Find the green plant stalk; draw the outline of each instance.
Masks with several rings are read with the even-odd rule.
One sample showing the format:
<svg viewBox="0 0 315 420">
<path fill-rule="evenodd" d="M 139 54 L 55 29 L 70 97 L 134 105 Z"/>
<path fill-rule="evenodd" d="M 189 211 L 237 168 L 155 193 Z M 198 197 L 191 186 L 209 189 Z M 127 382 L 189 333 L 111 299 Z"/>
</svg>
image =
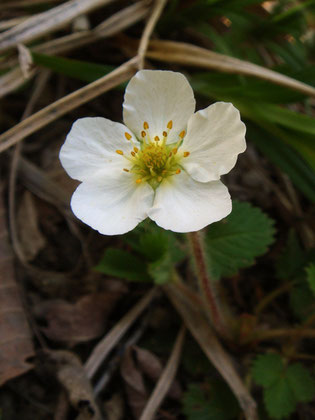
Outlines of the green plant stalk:
<svg viewBox="0 0 315 420">
<path fill-rule="evenodd" d="M 223 339 L 231 339 L 222 307 L 216 297 L 215 288 L 208 272 L 204 249 L 203 240 L 200 232 L 192 232 L 187 234 L 191 246 L 192 254 L 195 264 L 199 286 L 203 299 L 205 310 L 210 319 L 212 325 L 216 331 Z"/>
</svg>

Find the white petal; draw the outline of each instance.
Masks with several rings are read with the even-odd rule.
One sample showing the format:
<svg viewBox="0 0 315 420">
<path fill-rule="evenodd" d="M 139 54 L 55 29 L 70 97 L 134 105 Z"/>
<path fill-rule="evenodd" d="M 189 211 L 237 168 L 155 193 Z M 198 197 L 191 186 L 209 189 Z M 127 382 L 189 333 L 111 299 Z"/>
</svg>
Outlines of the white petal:
<svg viewBox="0 0 315 420">
<path fill-rule="evenodd" d="M 153 202 L 154 192 L 148 183 L 136 184 L 135 179 L 131 174 L 125 173 L 120 174 L 116 177 L 102 177 L 84 182 L 77 188 L 72 197 L 71 203 L 71 207 L 75 215 L 82 221 L 98 231 L 102 234 L 109 235 L 114 235 L 123 234 L 133 229 L 143 220 L 147 217 L 147 213 Z"/>
<path fill-rule="evenodd" d="M 186 171 L 196 180 L 202 182 L 206 182 L 218 180 L 220 176 L 229 172 L 234 166 L 236 162 L 238 154 L 244 152 L 246 148 L 245 135 L 246 129 L 245 125 L 240 119 L 240 112 L 230 103 L 218 102 L 194 114 L 188 122 L 187 133 L 180 150 L 190 152 L 189 156 L 183 159 L 182 164 Z"/>
<path fill-rule="evenodd" d="M 231 199 L 228 190 L 221 181 L 217 181 L 206 183 L 201 183 L 193 180 L 187 173 L 183 172 L 179 174 L 165 179 L 157 189 L 154 201 L 154 205 L 148 213 L 148 216 L 164 229 L 168 229 L 177 232 L 190 232 L 199 230 L 212 223 L 222 219 L 230 213 L 232 208 Z"/>
<path fill-rule="evenodd" d="M 149 133 L 151 138 L 162 135 L 163 131 L 167 130 L 167 125 L 170 120 L 173 122 L 173 127 L 168 136 L 168 143 L 177 141 L 179 133 L 186 128 L 188 120 L 194 112 L 195 108 L 195 101 L 193 91 L 186 78 L 183 74 L 170 71 L 141 70 L 131 79 L 126 89 L 123 107 L 123 115 L 124 123 L 139 137 L 142 130 L 144 121 L 149 124 Z"/>
<path fill-rule="evenodd" d="M 107 173 L 117 170 L 130 167 L 129 161 L 122 156 L 117 154 L 115 150 L 122 150 L 125 154 L 129 154 L 134 146 L 125 138 L 125 132 L 132 134 L 123 124 L 117 123 L 101 117 L 96 117 L 92 118 L 83 118 L 76 121 L 73 125 L 60 152 L 60 159 L 63 166 L 70 176 L 75 179 L 82 181 L 86 180 L 95 175 L 99 171 Z M 133 137 L 133 141 L 139 146 L 138 141 Z"/>
</svg>

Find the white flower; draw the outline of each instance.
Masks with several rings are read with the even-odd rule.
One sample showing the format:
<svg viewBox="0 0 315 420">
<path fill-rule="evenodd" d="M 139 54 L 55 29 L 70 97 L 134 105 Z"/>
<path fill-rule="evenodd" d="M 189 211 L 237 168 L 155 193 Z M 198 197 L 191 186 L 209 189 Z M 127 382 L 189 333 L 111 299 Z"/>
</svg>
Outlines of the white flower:
<svg viewBox="0 0 315 420">
<path fill-rule="evenodd" d="M 231 103 L 219 102 L 195 113 L 195 101 L 192 89 L 187 80 L 180 72 L 140 70 L 130 81 L 126 89 L 123 107 L 124 125 L 100 117 L 79 119 L 73 125 L 60 152 L 61 163 L 71 177 L 82 182 L 72 196 L 71 205 L 74 214 L 84 222 L 103 234 L 111 235 L 127 233 L 148 216 L 163 228 L 178 232 L 187 232 L 196 231 L 227 216 L 231 211 L 231 200 L 227 188 L 220 180 L 220 176 L 229 172 L 235 165 L 238 154 L 245 150 L 245 125 L 241 122 L 239 112 Z"/>
</svg>

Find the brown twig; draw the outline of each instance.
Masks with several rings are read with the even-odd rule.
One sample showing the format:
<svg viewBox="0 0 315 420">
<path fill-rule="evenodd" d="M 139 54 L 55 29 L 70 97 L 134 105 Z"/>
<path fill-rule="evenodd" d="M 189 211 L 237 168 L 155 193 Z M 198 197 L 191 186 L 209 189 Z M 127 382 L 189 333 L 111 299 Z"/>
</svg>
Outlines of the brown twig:
<svg viewBox="0 0 315 420">
<path fill-rule="evenodd" d="M 63 115 L 72 110 L 122 83 L 132 77 L 136 71 L 136 66 L 139 58 L 135 57 L 125 63 L 107 75 L 62 98 L 47 106 L 7 131 L 0 136 L 0 152 L 6 150 L 17 143 Z"/>
<path fill-rule="evenodd" d="M 188 236 L 190 242 L 195 265 L 199 284 L 199 287 L 203 297 L 204 305 L 206 311 L 209 315 L 212 326 L 222 338 L 229 338 L 230 335 L 228 331 L 223 312 L 217 300 L 216 294 L 212 280 L 209 275 L 202 241 L 201 232 L 192 232 L 188 234 Z"/>
<path fill-rule="evenodd" d="M 145 56 L 148 46 L 150 37 L 159 18 L 167 1 L 168 0 L 156 0 L 151 14 L 144 29 L 140 42 L 138 50 L 139 63 L 138 64 L 140 70 L 144 67 L 144 60 Z"/>
<path fill-rule="evenodd" d="M 171 354 L 165 367 L 157 383 L 155 388 L 150 397 L 141 415 L 140 420 L 153 420 L 156 412 L 161 404 L 174 380 L 179 363 L 183 345 L 186 331 L 184 324 L 180 330 L 176 339 L 176 341 Z"/>
<path fill-rule="evenodd" d="M 149 304 L 155 296 L 157 291 L 154 287 L 120 320 L 96 346 L 90 355 L 88 359 L 85 364 L 85 369 L 87 373 L 88 378 L 93 377 L 99 367 L 113 348 L 138 317 Z"/>
</svg>

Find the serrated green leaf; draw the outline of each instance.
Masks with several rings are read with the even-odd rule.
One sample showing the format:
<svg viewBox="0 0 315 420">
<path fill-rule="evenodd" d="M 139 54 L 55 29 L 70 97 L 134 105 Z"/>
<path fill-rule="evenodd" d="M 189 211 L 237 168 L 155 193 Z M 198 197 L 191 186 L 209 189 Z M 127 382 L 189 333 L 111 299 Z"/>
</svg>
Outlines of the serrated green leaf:
<svg viewBox="0 0 315 420">
<path fill-rule="evenodd" d="M 169 246 L 169 237 L 166 231 L 161 229 L 150 231 L 151 232 L 146 232 L 140 235 L 137 250 L 139 252 L 143 255 L 150 261 L 156 261 L 162 258 L 167 251 Z"/>
<path fill-rule="evenodd" d="M 306 368 L 300 363 L 295 363 L 297 364 L 290 365 L 287 369 L 286 375 L 290 386 L 294 393 L 296 400 L 300 402 L 307 402 L 311 401 L 314 397 L 315 393 L 315 383 L 314 379 Z"/>
<path fill-rule="evenodd" d="M 239 269 L 248 267 L 254 263 L 255 258 L 265 253 L 269 245 L 273 242 L 274 230 L 273 225 L 275 223 L 258 208 L 252 206 L 248 203 L 234 201 L 232 212 L 225 220 L 212 224 L 208 230 L 205 241 L 207 258 L 212 276 L 217 279 L 223 276 L 230 276 L 236 274 Z"/>
<path fill-rule="evenodd" d="M 296 408 L 296 402 L 294 393 L 290 386 L 288 381 L 286 377 L 281 377 L 269 387 L 264 390 L 264 400 L 266 408 L 269 414 L 272 418 L 279 419 L 286 417 L 292 413 Z"/>
<path fill-rule="evenodd" d="M 270 386 L 277 381 L 282 374 L 284 370 L 284 365 L 281 357 L 277 354 L 272 353 L 270 354 L 266 354 L 258 356 L 256 360 L 254 361 L 251 372 L 253 377 L 254 381 L 258 384 L 265 387 L 269 387 Z"/>
<path fill-rule="evenodd" d="M 99 263 L 95 268 L 98 271 L 104 274 L 110 275 L 131 281 L 142 282 L 152 281 L 151 277 L 148 275 L 146 262 L 126 251 L 114 248 L 107 248 L 103 257 Z"/>
<path fill-rule="evenodd" d="M 310 288 L 315 296 L 315 263 L 311 263 L 306 269 L 307 280 Z"/>
<path fill-rule="evenodd" d="M 240 411 L 239 406 L 233 394 L 226 384 L 221 380 L 214 380 L 207 384 L 208 391 L 207 393 L 202 390 L 200 386 L 196 385 L 190 385 L 187 392 L 185 393 L 183 401 L 183 411 L 188 420 L 227 420 L 234 419 Z"/>
</svg>

